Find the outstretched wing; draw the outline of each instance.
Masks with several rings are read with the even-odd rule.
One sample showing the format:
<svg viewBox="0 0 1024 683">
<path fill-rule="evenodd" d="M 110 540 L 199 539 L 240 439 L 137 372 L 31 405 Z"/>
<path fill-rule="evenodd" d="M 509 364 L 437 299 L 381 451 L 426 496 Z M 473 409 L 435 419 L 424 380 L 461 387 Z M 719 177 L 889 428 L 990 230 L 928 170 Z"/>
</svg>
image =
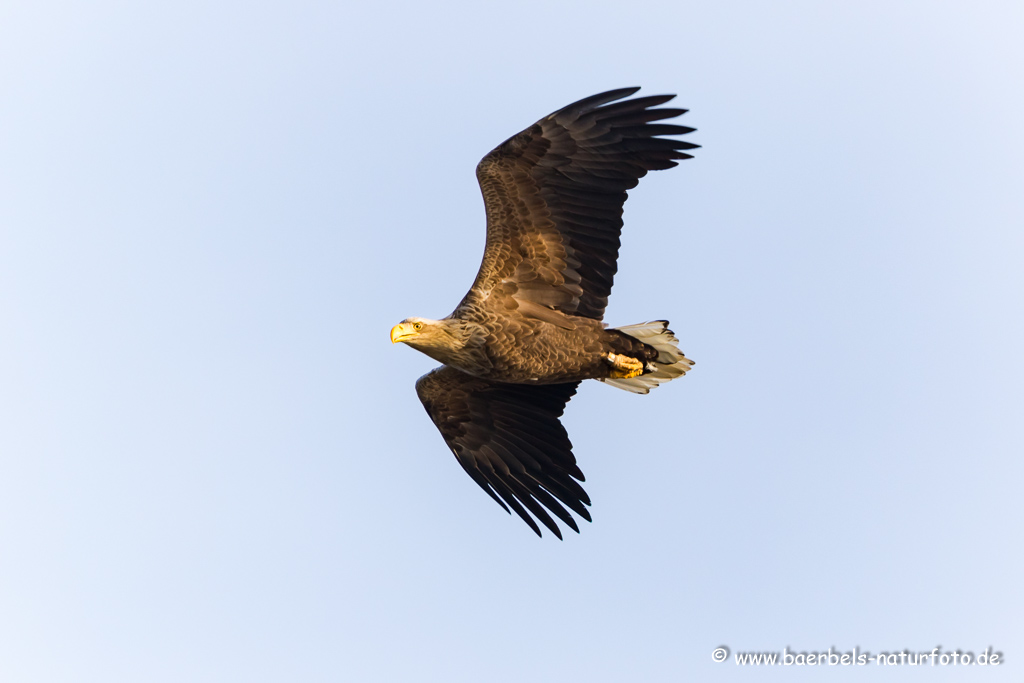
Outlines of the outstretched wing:
<svg viewBox="0 0 1024 683">
<path fill-rule="evenodd" d="M 680 116 L 686 109 L 654 108 L 671 100 L 674 94 L 643 97 L 610 104 L 635 93 L 640 88 L 625 88 L 588 97 L 549 115 L 497 147 L 480 162 L 476 171 L 486 205 L 487 241 L 481 269 L 463 305 L 471 305 L 492 296 L 501 296 L 506 307 L 557 324 L 562 317 L 557 312 L 602 319 L 616 271 L 623 209 L 627 194 L 648 171 L 669 168 L 692 155 L 683 152 L 699 145 L 660 136 L 690 133 L 693 128 L 653 122 Z"/>
<path fill-rule="evenodd" d="M 580 531 L 566 506 L 588 522 L 590 499 L 577 481 L 585 481 L 571 450 L 571 443 L 559 419 L 579 383 L 548 385 L 528 385 L 493 382 L 472 376 L 446 366 L 441 366 L 420 378 L 416 384 L 418 396 L 458 461 L 475 482 L 508 512 L 510 507 L 540 536 L 541 531 L 529 512 L 561 539 L 561 530 L 548 513 L 552 513 L 575 531 Z"/>
</svg>

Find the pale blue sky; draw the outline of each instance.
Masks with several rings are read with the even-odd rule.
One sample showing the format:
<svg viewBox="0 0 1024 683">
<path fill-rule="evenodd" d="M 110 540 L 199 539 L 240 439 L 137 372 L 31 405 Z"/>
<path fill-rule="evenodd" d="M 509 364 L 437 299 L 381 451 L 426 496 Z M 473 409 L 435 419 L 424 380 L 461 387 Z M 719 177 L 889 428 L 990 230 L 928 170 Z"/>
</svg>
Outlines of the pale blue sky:
<svg viewBox="0 0 1024 683">
<path fill-rule="evenodd" d="M 16 682 L 347 681 L 538 682 L 876 680 L 875 667 L 747 670 L 710 659 L 719 644 L 742 651 L 998 649 L 1008 662 L 998 669 L 904 668 L 883 674 L 897 681 L 1019 680 L 1024 656 L 1022 527 L 1024 348 L 1024 11 L 1019 2 L 703 3 L 290 3 L 4 2 L 0 14 L 0 680 Z M 593 502 L 594 522 L 561 543 L 504 514 L 460 469 L 416 399 L 412 383 L 436 363 L 387 339 L 390 326 L 407 316 L 444 317 L 470 286 L 483 249 L 483 210 L 472 170 L 486 151 L 546 113 L 592 93 L 633 84 L 648 94 L 675 92 L 702 150 L 674 170 L 648 175 L 627 202 L 620 269 L 606 319 L 616 325 L 667 317 L 697 366 L 687 377 L 640 397 L 589 382 L 569 405 L 565 418 Z"/>
</svg>

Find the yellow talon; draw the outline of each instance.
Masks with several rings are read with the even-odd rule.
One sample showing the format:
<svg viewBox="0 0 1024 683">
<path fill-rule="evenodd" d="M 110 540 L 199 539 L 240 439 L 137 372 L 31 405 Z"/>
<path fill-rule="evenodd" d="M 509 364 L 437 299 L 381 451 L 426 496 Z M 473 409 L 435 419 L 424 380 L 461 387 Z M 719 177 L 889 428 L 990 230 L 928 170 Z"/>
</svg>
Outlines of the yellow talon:
<svg viewBox="0 0 1024 683">
<path fill-rule="evenodd" d="M 629 379 L 643 374 L 644 364 L 640 361 L 625 355 L 609 352 L 606 357 L 612 367 L 608 376 L 613 379 Z"/>
</svg>

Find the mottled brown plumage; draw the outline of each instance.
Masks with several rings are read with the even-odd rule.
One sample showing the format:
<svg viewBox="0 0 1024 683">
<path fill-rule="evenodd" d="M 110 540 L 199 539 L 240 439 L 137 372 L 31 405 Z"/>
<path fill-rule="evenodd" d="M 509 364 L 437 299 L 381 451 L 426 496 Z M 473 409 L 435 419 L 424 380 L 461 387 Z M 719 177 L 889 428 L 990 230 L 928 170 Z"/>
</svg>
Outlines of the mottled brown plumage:
<svg viewBox="0 0 1024 683">
<path fill-rule="evenodd" d="M 639 89 L 627 88 L 594 95 L 553 113 L 493 149 L 476 169 L 486 207 L 487 235 L 482 265 L 470 290 L 451 315 L 439 321 L 410 317 L 392 329 L 392 340 L 405 342 L 445 365 L 417 381 L 417 394 L 462 466 L 501 506 L 515 510 L 539 535 L 540 530 L 531 514 L 560 538 L 562 533 L 547 511 L 579 531 L 567 508 L 589 521 L 589 499 L 577 482 L 584 481 L 558 418 L 582 379 L 598 379 L 640 394 L 685 372 L 693 364 L 679 352 L 665 320 L 610 330 L 601 322 L 615 274 L 625 194 L 649 171 L 670 168 L 698 145 L 660 136 L 690 133 L 692 128 L 655 122 L 681 115 L 685 109 L 656 108 L 674 97 L 667 95 L 621 100 Z"/>
</svg>

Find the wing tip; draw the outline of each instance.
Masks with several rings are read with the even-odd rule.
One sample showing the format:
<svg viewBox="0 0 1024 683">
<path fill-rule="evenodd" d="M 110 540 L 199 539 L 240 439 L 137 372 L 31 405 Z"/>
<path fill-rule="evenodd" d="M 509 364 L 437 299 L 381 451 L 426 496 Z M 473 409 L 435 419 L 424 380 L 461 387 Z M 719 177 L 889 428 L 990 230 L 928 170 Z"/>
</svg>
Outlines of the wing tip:
<svg viewBox="0 0 1024 683">
<path fill-rule="evenodd" d="M 630 86 L 606 91 L 578 100 L 555 111 L 548 115 L 547 119 L 552 119 L 556 117 L 571 113 L 578 115 L 586 113 L 606 104 L 631 96 L 640 90 L 640 86 Z"/>
</svg>

